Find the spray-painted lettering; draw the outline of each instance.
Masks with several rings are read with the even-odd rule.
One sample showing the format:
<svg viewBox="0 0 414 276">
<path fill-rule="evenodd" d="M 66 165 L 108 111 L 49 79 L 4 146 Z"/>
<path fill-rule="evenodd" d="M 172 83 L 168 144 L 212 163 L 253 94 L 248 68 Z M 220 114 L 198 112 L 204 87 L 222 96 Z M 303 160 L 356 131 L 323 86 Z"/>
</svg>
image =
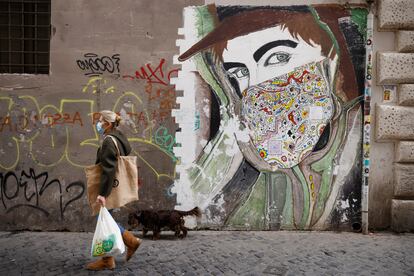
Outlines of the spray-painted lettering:
<svg viewBox="0 0 414 276">
<path fill-rule="evenodd" d="M 123 75 L 123 78 L 128 79 L 142 79 L 147 81 L 147 83 L 155 84 L 159 84 L 167 86 L 167 85 L 171 84 L 169 83 L 171 78 L 174 73 L 178 72 L 178 69 L 173 69 L 169 71 L 166 72 L 164 68 L 163 67 L 165 63 L 165 59 L 161 59 L 159 63 L 155 68 L 150 64 L 146 64 L 145 66 L 141 66 L 138 70 L 136 70 L 134 75 Z"/>
<path fill-rule="evenodd" d="M 56 204 L 60 212 L 60 218 L 63 219 L 68 206 L 73 202 L 79 199 L 83 196 L 85 189 L 84 182 L 78 181 L 71 183 L 64 188 L 59 179 L 50 179 L 48 172 L 44 172 L 37 174 L 33 168 L 30 168 L 28 172 L 24 170 L 19 173 L 11 171 L 0 173 L 0 198 L 3 206 L 7 213 L 24 207 L 34 209 L 42 212 L 45 216 L 49 216 L 50 214 L 47 208 L 42 205 L 46 201 L 41 199 L 46 196 L 49 191 L 54 194 L 58 193 L 57 201 Z M 69 198 L 65 200 L 67 194 Z M 50 206 L 49 202 L 46 203 Z"/>
<path fill-rule="evenodd" d="M 119 77 L 119 66 L 120 56 L 119 54 L 115 54 L 110 57 L 108 56 L 100 56 L 94 53 L 86 53 L 82 59 L 78 59 L 76 62 L 79 68 L 83 71 L 85 76 L 98 76 L 106 72 L 113 74 L 117 74 Z"/>
</svg>

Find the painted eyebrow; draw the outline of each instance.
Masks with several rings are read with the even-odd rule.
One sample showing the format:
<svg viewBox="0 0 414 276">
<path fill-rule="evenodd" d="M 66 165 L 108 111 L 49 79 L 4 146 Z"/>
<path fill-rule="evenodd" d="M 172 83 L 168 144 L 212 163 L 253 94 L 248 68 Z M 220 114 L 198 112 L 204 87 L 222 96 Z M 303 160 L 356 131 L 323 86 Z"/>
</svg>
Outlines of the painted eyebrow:
<svg viewBox="0 0 414 276">
<path fill-rule="evenodd" d="M 232 68 L 237 67 L 246 67 L 246 65 L 242 63 L 234 62 L 227 62 L 223 63 L 223 66 L 226 71 Z"/>
<path fill-rule="evenodd" d="M 265 53 L 269 50 L 275 47 L 281 46 L 285 46 L 293 48 L 297 48 L 296 47 L 298 43 L 291 40 L 278 40 L 267 43 L 254 52 L 253 57 L 256 62 L 258 62 Z"/>
</svg>

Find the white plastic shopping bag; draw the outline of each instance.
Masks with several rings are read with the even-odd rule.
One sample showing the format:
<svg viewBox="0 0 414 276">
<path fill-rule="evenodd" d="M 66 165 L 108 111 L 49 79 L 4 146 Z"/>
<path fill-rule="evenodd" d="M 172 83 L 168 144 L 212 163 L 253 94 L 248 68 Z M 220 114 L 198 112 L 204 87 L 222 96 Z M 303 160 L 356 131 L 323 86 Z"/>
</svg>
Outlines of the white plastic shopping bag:
<svg viewBox="0 0 414 276">
<path fill-rule="evenodd" d="M 125 251 L 125 246 L 122 237 L 121 232 L 117 224 L 111 215 L 105 207 L 101 207 L 98 218 L 91 249 L 91 253 L 92 257 L 111 256 L 121 254 Z"/>
</svg>

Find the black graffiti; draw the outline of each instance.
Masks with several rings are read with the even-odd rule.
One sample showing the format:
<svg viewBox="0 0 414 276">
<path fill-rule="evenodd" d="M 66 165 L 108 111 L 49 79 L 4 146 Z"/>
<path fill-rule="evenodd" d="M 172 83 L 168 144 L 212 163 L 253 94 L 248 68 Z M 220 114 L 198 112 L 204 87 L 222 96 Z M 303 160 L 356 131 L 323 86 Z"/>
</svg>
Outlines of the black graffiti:
<svg viewBox="0 0 414 276">
<path fill-rule="evenodd" d="M 84 59 L 78 59 L 76 62 L 78 66 L 81 70 L 85 71 L 85 76 L 97 76 L 102 74 L 106 71 L 110 73 L 115 74 L 119 76 L 120 71 L 119 70 L 119 65 L 120 55 L 115 53 L 112 57 L 104 56 L 101 57 L 96 54 L 92 53 L 88 53 L 84 55 Z"/>
<path fill-rule="evenodd" d="M 58 187 L 57 203 L 60 213 L 60 218 L 64 220 L 64 214 L 69 204 L 81 198 L 85 191 L 85 184 L 81 181 L 71 182 L 63 191 L 62 185 L 58 179 L 49 179 L 48 172 L 43 172 L 39 174 L 36 174 L 34 169 L 30 168 L 28 173 L 24 170 L 19 174 L 12 171 L 9 171 L 5 173 L 0 173 L 0 194 L 1 202 L 7 213 L 22 207 L 27 207 L 35 209 L 47 216 L 51 215 L 48 208 L 44 207 L 44 202 L 41 201 L 42 197 L 53 187 Z M 64 190 L 68 195 L 76 186 L 79 190 L 70 198 L 64 204 Z M 50 202 L 47 202 L 49 207 L 51 206 Z M 15 202 L 19 200 L 19 204 Z"/>
</svg>

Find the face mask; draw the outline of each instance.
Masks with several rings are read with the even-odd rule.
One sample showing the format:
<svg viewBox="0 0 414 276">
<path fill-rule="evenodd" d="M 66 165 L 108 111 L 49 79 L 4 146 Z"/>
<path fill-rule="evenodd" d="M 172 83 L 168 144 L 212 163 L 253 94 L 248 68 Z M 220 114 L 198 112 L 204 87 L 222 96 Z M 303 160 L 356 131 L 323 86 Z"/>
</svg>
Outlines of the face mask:
<svg viewBox="0 0 414 276">
<path fill-rule="evenodd" d="M 100 134 L 104 134 L 104 128 L 102 127 L 103 123 L 99 121 L 98 123 L 97 121 L 96 128 L 97 132 Z"/>
<path fill-rule="evenodd" d="M 312 150 L 317 143 L 325 126 L 332 117 L 334 104 L 330 96 L 329 82 L 325 74 L 327 68 L 323 61 L 304 65 L 287 74 L 279 76 L 250 87 L 242 93 L 242 115 L 244 122 L 248 125 L 250 137 L 260 157 L 272 166 L 280 168 L 290 168 L 300 163 Z"/>
</svg>

